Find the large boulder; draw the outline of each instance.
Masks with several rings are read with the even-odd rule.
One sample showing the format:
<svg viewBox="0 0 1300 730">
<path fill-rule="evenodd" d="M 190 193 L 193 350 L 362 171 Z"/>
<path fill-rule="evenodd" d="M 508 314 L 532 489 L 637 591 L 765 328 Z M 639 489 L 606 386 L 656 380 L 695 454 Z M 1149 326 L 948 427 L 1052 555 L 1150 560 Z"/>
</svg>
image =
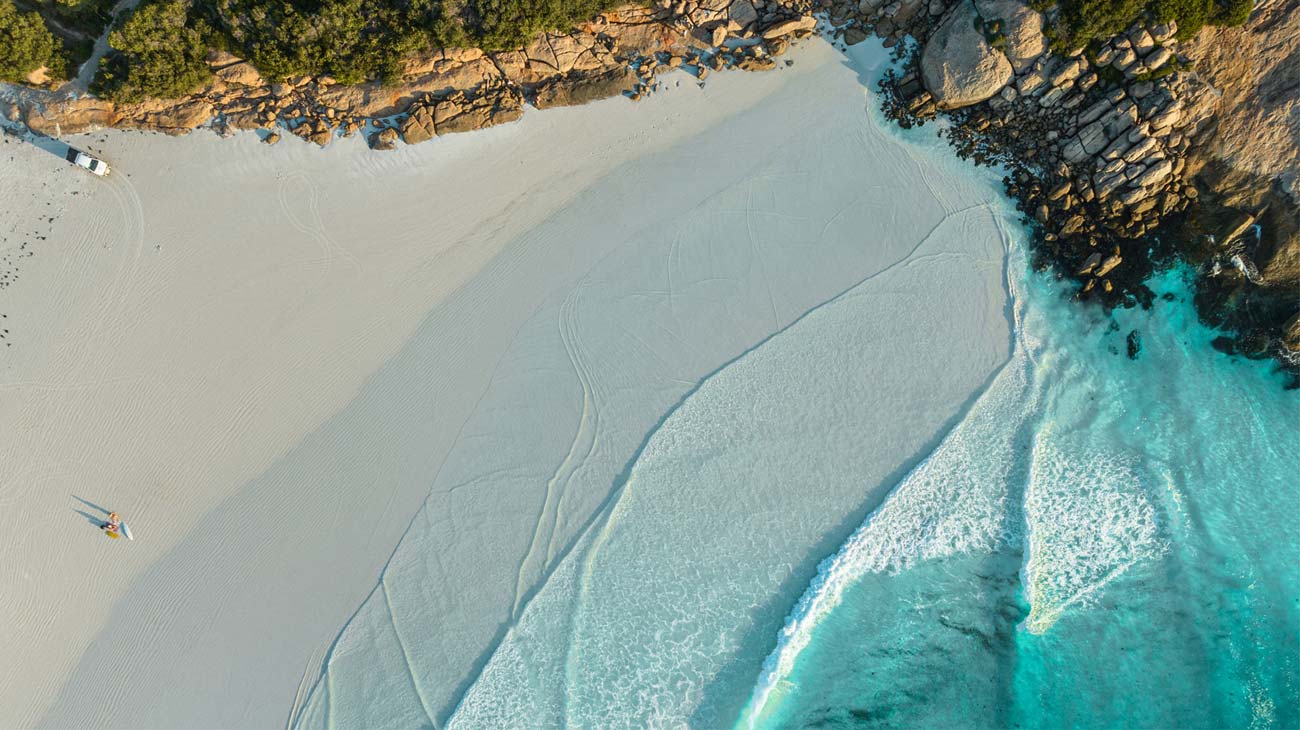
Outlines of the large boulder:
<svg viewBox="0 0 1300 730">
<path fill-rule="evenodd" d="M 926 45 L 921 59 L 921 72 L 925 84 L 940 109 L 955 109 L 985 101 L 1000 91 L 1013 77 L 1013 69 L 1006 55 L 991 46 L 977 27 L 977 20 L 982 23 L 972 0 L 963 0 L 949 11 Z"/>
<path fill-rule="evenodd" d="M 420 104 L 412 107 L 409 111 L 407 118 L 402 121 L 400 130 L 403 140 L 408 144 L 416 144 L 432 139 L 435 135 L 435 124 L 431 109 L 427 106 Z"/>
<path fill-rule="evenodd" d="M 801 31 L 810 31 L 816 27 L 816 18 L 810 15 L 778 22 L 763 31 L 762 38 L 768 40 L 783 37 Z"/>
<path fill-rule="evenodd" d="M 556 78 L 540 86 L 535 90 L 534 104 L 539 110 L 551 107 L 580 105 L 595 100 L 619 95 L 634 88 L 638 78 L 628 67 L 619 65 L 600 73 L 586 73 Z"/>
<path fill-rule="evenodd" d="M 397 130 L 391 127 L 386 127 L 371 135 L 370 142 L 371 147 L 376 150 L 393 150 L 399 137 Z"/>
<path fill-rule="evenodd" d="M 1005 41 L 1004 52 L 1016 73 L 1020 73 L 1029 68 L 1047 49 L 1047 42 L 1043 32 L 1043 15 L 1018 0 L 975 0 L 976 9 L 986 23 L 997 22 Z"/>
<path fill-rule="evenodd" d="M 149 100 L 118 110 L 123 113 L 119 125 L 158 130 L 170 135 L 179 135 L 184 134 L 208 122 L 215 115 L 215 106 L 202 98 L 189 98 L 180 101 L 168 100 Z"/>
<path fill-rule="evenodd" d="M 451 97 L 437 102 L 434 108 L 434 121 L 438 135 L 442 135 L 477 130 L 517 120 L 522 114 L 522 98 L 511 87 L 501 86 L 481 90 L 473 99 L 459 92 Z"/>
<path fill-rule="evenodd" d="M 64 99 L 52 100 L 42 104 L 35 104 L 25 109 L 23 120 L 29 128 L 38 133 L 49 136 L 56 136 L 81 133 L 98 128 L 115 126 L 121 116 L 117 111 L 114 104 L 109 101 L 84 97 L 80 99 Z"/>
<path fill-rule="evenodd" d="M 35 86 L 42 86 L 46 84 L 50 81 L 49 68 L 43 65 L 26 74 L 25 81 L 28 85 Z"/>
<path fill-rule="evenodd" d="M 250 63 L 240 62 L 219 69 L 214 72 L 216 77 L 227 84 L 250 87 L 262 86 L 264 82 L 259 72 Z"/>
<path fill-rule="evenodd" d="M 753 4 L 747 0 L 736 0 L 729 5 L 728 14 L 728 20 L 736 25 L 738 29 L 742 29 L 757 21 L 759 17 L 758 13 Z"/>
</svg>

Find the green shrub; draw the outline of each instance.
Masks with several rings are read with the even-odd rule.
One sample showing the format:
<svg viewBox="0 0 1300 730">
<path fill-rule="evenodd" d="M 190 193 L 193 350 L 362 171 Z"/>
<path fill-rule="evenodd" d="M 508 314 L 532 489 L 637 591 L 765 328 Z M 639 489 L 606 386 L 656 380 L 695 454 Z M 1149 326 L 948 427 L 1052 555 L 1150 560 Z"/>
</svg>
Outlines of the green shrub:
<svg viewBox="0 0 1300 730">
<path fill-rule="evenodd" d="M 150 98 L 177 98 L 192 92 L 210 79 L 211 73 L 205 60 L 209 47 L 205 37 L 211 32 L 203 20 L 190 17 L 189 4 L 181 0 L 162 0 L 141 5 L 108 37 L 114 52 L 102 61 L 97 80 L 97 92 L 117 102 L 135 102 Z"/>
<path fill-rule="evenodd" d="M 117 0 L 27 0 L 24 4 L 38 11 L 47 21 L 52 20 L 64 27 L 84 34 L 85 39 L 92 40 L 101 34 L 112 19 L 112 8 Z"/>
<path fill-rule="evenodd" d="M 330 74 L 345 83 L 354 83 L 369 79 L 395 76 L 403 58 L 418 50 L 430 47 L 439 18 L 439 8 L 424 0 L 397 3 L 381 0 L 324 0 L 309 4 L 291 2 L 287 0 L 217 0 L 204 6 L 205 16 L 222 38 L 218 44 L 235 54 L 249 59 L 268 78 L 284 78 L 288 76 Z"/>
<path fill-rule="evenodd" d="M 1123 31 L 1138 21 L 1153 23 L 1175 21 L 1178 26 L 1178 39 L 1185 40 L 1191 38 L 1205 25 L 1238 26 L 1247 20 L 1253 7 L 1253 0 L 1061 0 L 1055 4 L 1060 10 L 1059 26 L 1054 29 L 1054 45 L 1058 50 L 1085 45 L 1092 41 L 1107 38 Z"/>
<path fill-rule="evenodd" d="M 1247 20 L 1253 7 L 1253 0 L 1154 0 L 1153 5 L 1153 15 L 1161 22 L 1175 20 L 1178 24 L 1178 39 L 1185 40 L 1192 38 L 1206 25 L 1227 26 L 1239 26 Z"/>
<path fill-rule="evenodd" d="M 444 47 L 479 47 L 489 51 L 520 47 L 539 31 L 569 28 L 618 3 L 611 0 L 211 0 L 203 5 L 204 16 L 226 40 L 224 44 L 234 54 L 248 58 L 267 78 L 328 74 L 347 84 L 367 79 L 396 77 L 404 58 L 420 50 Z"/>
<path fill-rule="evenodd" d="M 204 57 L 211 48 L 221 48 L 251 61 L 266 78 L 330 74 L 344 83 L 397 78 L 403 59 L 420 50 L 443 47 L 477 47 L 493 51 L 520 47 L 539 31 L 567 29 L 622 2 L 618 0 L 146 0 L 109 36 L 113 51 L 103 60 L 95 90 L 118 101 L 135 101 L 149 97 L 172 98 L 188 94 L 210 78 Z M 1180 38 L 1193 36 L 1203 25 L 1239 25 L 1249 17 L 1253 0 L 1056 0 L 1059 22 L 1044 29 L 1053 48 L 1063 52 L 1114 35 L 1140 20 L 1149 22 L 1178 21 Z M 15 80 L 41 64 L 61 69 L 58 44 L 35 15 L 18 13 L 12 0 L 0 0 L 0 79 Z M 31 0 L 44 13 L 94 35 L 106 20 L 114 0 Z M 1006 44 L 996 20 L 980 30 L 996 48 Z M 1049 10 L 1054 0 L 1028 0 L 1035 9 Z"/>
<path fill-rule="evenodd" d="M 403 60 L 418 51 L 443 47 L 476 47 L 495 51 L 521 46 L 539 31 L 569 28 L 620 2 L 613 0 L 145 0 L 109 37 L 113 51 L 103 60 L 94 90 L 114 100 L 128 102 L 150 97 L 169 98 L 187 94 L 210 78 L 204 58 L 210 49 L 219 48 L 251 61 L 266 78 L 276 80 L 299 75 L 331 75 L 344 84 L 374 79 L 393 80 L 399 76 Z M 101 4 L 106 0 L 40 0 L 47 3 L 76 3 Z"/>
<path fill-rule="evenodd" d="M 49 67 L 58 75 L 63 74 L 63 64 L 60 45 L 37 12 L 20 12 L 11 0 L 0 0 L 0 81 L 21 82 L 31 72 L 43 66 Z"/>
<path fill-rule="evenodd" d="M 1149 0 L 1066 0 L 1060 3 L 1061 16 L 1060 43 L 1065 46 L 1078 47 L 1096 39 L 1107 38 L 1123 31 L 1144 15 Z"/>
<path fill-rule="evenodd" d="M 475 44 L 490 51 L 521 46 L 537 32 L 570 27 L 616 4 L 601 0 L 469 0 L 465 8 L 466 32 Z"/>
</svg>

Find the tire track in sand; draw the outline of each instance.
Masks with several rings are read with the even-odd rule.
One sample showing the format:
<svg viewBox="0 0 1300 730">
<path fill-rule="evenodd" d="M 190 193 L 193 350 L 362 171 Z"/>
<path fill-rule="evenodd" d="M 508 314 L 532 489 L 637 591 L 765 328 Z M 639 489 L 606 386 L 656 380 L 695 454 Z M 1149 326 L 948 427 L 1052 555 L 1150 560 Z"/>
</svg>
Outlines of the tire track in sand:
<svg viewBox="0 0 1300 730">
<path fill-rule="evenodd" d="M 566 455 L 546 482 L 542 510 L 536 521 L 530 546 L 518 568 L 514 601 L 511 611 L 511 621 L 517 621 L 533 589 L 529 584 L 537 577 L 545 574 L 555 556 L 555 535 L 568 484 L 594 451 L 600 427 L 600 402 L 598 391 L 577 336 L 580 300 L 587 285 L 584 279 L 563 301 L 558 322 L 559 333 L 568 358 L 582 390 L 582 410 L 578 425 Z"/>
<path fill-rule="evenodd" d="M 295 170 L 281 178 L 278 188 L 279 203 L 284 218 L 293 228 L 310 237 L 320 246 L 327 272 L 331 269 L 336 258 L 343 258 L 360 274 L 361 268 L 359 261 L 348 249 L 337 242 L 327 233 L 319 209 L 319 188 L 306 173 L 300 170 Z M 308 193 L 306 211 L 308 217 L 306 222 L 299 218 L 289 198 L 289 185 L 296 181 L 304 184 Z"/>
</svg>

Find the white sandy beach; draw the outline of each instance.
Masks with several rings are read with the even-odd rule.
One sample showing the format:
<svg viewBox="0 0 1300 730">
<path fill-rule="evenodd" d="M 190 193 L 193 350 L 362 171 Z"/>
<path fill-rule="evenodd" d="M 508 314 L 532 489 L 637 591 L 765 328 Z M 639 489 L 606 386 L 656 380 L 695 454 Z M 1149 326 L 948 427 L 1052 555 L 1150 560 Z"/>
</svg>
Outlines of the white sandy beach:
<svg viewBox="0 0 1300 730">
<path fill-rule="evenodd" d="M 831 300 L 888 271 L 846 321 L 863 325 L 840 349 L 820 335 L 819 360 L 796 368 L 819 403 L 842 391 L 868 419 L 846 425 L 878 438 L 851 475 L 812 502 L 827 515 L 781 541 L 792 554 L 777 581 L 796 598 L 815 564 L 961 410 L 1008 355 L 1000 218 L 994 185 L 935 150 L 920 150 L 870 125 L 865 82 L 843 56 L 821 41 L 806 43 L 779 72 L 715 74 L 702 89 L 684 73 L 667 78 L 673 87 L 635 105 L 623 99 L 526 115 L 520 123 L 380 154 L 345 139 L 322 151 L 292 138 L 267 148 L 249 134 L 230 139 L 103 133 L 69 141 L 109 159 L 115 175 L 96 180 L 30 144 L 0 144 L 0 429 L 7 434 L 0 466 L 0 497 L 8 529 L 0 534 L 1 621 L 0 725 L 62 727 L 277 727 L 290 723 L 342 727 L 445 724 L 465 696 L 485 702 L 479 672 L 504 677 L 498 655 L 570 554 L 619 505 L 620 478 L 665 417 L 707 377 Z M 871 375 L 831 392 L 818 367 L 860 354 L 871 360 Z M 137 539 L 109 541 L 91 524 L 103 507 L 122 513 Z M 857 50 L 861 65 L 879 63 L 883 53 Z M 899 318 L 894 296 L 915 315 Z"/>
</svg>

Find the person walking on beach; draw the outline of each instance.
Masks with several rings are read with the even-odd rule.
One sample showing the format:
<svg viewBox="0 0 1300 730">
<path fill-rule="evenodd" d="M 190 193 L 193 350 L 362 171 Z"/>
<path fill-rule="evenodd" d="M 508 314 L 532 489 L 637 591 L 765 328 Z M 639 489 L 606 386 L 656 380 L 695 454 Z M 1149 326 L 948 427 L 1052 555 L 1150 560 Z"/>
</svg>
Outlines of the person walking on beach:
<svg viewBox="0 0 1300 730">
<path fill-rule="evenodd" d="M 120 530 L 120 516 L 115 512 L 111 512 L 108 516 L 107 521 L 101 528 L 103 530 L 110 533 L 118 533 Z"/>
</svg>

